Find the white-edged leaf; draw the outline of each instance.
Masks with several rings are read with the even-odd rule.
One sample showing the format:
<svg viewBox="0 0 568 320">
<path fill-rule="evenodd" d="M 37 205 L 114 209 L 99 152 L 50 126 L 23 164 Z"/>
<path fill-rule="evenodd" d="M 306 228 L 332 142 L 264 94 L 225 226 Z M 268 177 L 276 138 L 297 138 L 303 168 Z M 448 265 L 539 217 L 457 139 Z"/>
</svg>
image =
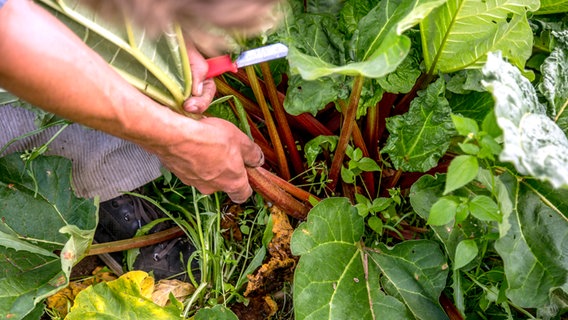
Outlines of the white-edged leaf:
<svg viewBox="0 0 568 320">
<path fill-rule="evenodd" d="M 495 101 L 495 112 L 498 124 L 503 131 L 504 141 L 504 147 L 499 159 L 503 161 L 512 162 L 521 174 L 531 175 L 539 179 L 549 181 L 554 187 L 568 186 L 568 139 L 564 133 L 553 120 L 546 115 L 546 108 L 538 100 L 536 91 L 528 79 L 522 76 L 518 69 L 503 60 L 500 54 L 490 54 L 486 64 L 483 69 L 484 77 L 484 84 L 493 94 Z"/>
</svg>

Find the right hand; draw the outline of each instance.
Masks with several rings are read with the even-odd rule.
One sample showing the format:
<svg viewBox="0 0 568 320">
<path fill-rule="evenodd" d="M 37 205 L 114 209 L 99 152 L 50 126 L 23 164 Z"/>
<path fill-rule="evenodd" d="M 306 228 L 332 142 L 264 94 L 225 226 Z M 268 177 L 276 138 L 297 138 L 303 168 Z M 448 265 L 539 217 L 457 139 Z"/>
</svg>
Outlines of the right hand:
<svg viewBox="0 0 568 320">
<path fill-rule="evenodd" d="M 179 134 L 174 137 L 165 137 L 170 141 L 165 141 L 156 146 L 151 147 L 151 151 L 158 155 L 164 165 L 170 170 L 184 183 L 196 187 L 202 194 L 210 194 L 216 191 L 223 191 L 227 193 L 233 202 L 240 203 L 246 201 L 252 194 L 252 190 L 249 184 L 245 167 L 258 167 L 264 163 L 264 157 L 260 148 L 235 126 L 230 122 L 217 118 L 204 118 L 200 120 L 186 119 L 192 123 L 187 125 L 184 130 L 179 130 Z"/>
</svg>

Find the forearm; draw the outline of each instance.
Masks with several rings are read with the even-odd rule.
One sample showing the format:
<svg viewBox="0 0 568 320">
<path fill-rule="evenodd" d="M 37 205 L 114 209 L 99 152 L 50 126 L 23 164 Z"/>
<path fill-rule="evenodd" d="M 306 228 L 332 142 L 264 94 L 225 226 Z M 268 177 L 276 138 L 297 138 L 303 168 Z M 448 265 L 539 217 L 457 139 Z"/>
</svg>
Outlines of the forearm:
<svg viewBox="0 0 568 320">
<path fill-rule="evenodd" d="M 85 125 L 137 143 L 160 139 L 155 128 L 162 122 L 178 121 L 171 111 L 159 105 L 136 90 L 111 69 L 104 60 L 91 50 L 66 27 L 45 11 L 27 0 L 10 0 L 0 11 L 0 86 L 45 110 Z M 171 126 L 163 125 L 164 129 Z"/>
</svg>

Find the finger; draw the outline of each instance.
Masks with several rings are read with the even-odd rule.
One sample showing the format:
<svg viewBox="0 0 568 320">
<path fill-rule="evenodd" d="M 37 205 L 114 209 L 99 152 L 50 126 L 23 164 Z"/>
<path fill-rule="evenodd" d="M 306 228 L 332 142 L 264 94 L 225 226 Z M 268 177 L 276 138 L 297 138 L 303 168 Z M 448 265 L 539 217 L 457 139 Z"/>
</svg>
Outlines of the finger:
<svg viewBox="0 0 568 320">
<path fill-rule="evenodd" d="M 194 95 L 184 102 L 183 106 L 186 111 L 192 113 L 197 113 L 199 114 L 205 112 L 211 103 L 215 95 L 216 89 L 215 83 L 212 79 L 208 79 L 203 82 L 202 96 L 198 96 Z"/>
<path fill-rule="evenodd" d="M 264 165 L 264 155 L 260 147 L 252 141 L 247 139 L 247 143 L 243 148 L 243 160 L 246 166 L 251 167 L 258 167 Z"/>
<path fill-rule="evenodd" d="M 253 191 L 250 185 L 249 184 L 247 179 L 245 179 L 243 184 L 241 182 L 241 186 L 233 191 L 231 191 L 227 192 L 228 195 L 233 202 L 238 203 L 243 203 L 252 195 Z"/>
<path fill-rule="evenodd" d="M 187 52 L 188 58 L 190 62 L 192 77 L 192 94 L 200 97 L 203 93 L 204 87 L 204 83 L 208 70 L 208 65 L 205 59 L 197 49 L 193 46 L 190 42 L 187 46 Z"/>
</svg>

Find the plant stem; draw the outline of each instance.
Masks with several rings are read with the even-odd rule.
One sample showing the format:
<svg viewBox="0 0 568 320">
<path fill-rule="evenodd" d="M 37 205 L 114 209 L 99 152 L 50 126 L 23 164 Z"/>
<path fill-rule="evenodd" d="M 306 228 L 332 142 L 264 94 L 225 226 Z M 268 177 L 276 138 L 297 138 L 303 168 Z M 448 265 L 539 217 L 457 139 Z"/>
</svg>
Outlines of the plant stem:
<svg viewBox="0 0 568 320">
<path fill-rule="evenodd" d="M 353 125 L 356 118 L 356 114 L 363 85 L 364 77 L 358 75 L 354 80 L 351 95 L 349 100 L 349 104 L 345 113 L 344 120 L 342 125 L 340 137 L 336 149 L 329 175 L 330 180 L 331 180 L 328 186 L 330 190 L 335 190 L 338 180 L 346 149 L 353 132 Z"/>
<path fill-rule="evenodd" d="M 306 206 L 298 201 L 279 187 L 266 177 L 256 168 L 247 168 L 250 183 L 253 189 L 264 197 L 268 201 L 277 206 L 285 212 L 296 219 L 303 220 L 306 218 L 309 210 Z"/>
<path fill-rule="evenodd" d="M 257 102 L 261 108 L 271 141 L 277 156 L 278 164 L 279 164 L 278 169 L 279 174 L 286 180 L 290 180 L 290 174 L 287 161 L 287 158 L 274 121 L 261 89 L 253 66 L 247 66 L 245 69 L 250 80 L 252 89 L 256 98 Z"/>
<path fill-rule="evenodd" d="M 262 168 L 257 168 L 257 170 L 274 184 L 282 189 L 296 198 L 306 202 L 313 200 L 320 201 L 320 199 L 314 195 L 284 180 L 277 176 Z"/>
<path fill-rule="evenodd" d="M 185 235 L 184 231 L 180 227 L 176 226 L 166 230 L 151 234 L 129 239 L 110 242 L 94 244 L 92 245 L 86 255 L 87 256 L 116 252 L 153 245 L 166 241 L 180 237 Z"/>
<path fill-rule="evenodd" d="M 333 135 L 333 132 L 330 130 L 319 121 L 315 117 L 308 113 L 302 113 L 302 114 L 294 116 L 288 114 L 287 117 L 289 121 L 292 126 L 296 126 L 310 133 L 314 137 L 321 135 Z M 240 71 L 238 73 L 234 74 L 235 78 L 245 84 L 250 86 L 250 82 L 248 78 L 244 72 Z M 285 95 L 281 92 L 277 92 L 278 98 L 282 106 L 285 99 Z M 259 79 L 259 83 L 266 92 L 266 85 Z"/>
<path fill-rule="evenodd" d="M 303 162 L 297 149 L 294 137 L 292 134 L 288 121 L 286 117 L 286 113 L 281 102 L 278 98 L 278 94 L 268 62 L 265 62 L 260 64 L 260 65 L 267 91 L 269 100 L 273 108 L 276 120 L 288 152 L 295 173 L 300 173 L 304 170 Z M 288 178 L 285 180 L 289 180 L 289 176 Z"/>
</svg>

